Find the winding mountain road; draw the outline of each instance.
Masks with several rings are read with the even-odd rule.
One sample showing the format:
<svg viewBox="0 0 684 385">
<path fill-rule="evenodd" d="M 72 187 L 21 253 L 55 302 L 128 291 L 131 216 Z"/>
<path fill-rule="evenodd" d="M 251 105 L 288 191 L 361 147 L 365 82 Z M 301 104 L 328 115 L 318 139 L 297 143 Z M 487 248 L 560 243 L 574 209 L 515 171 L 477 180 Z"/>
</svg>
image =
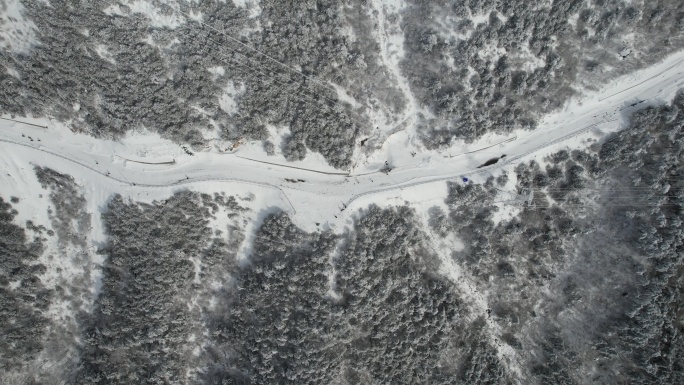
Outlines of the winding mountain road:
<svg viewBox="0 0 684 385">
<path fill-rule="evenodd" d="M 345 210 L 360 198 L 398 189 L 404 189 L 466 176 L 478 182 L 505 165 L 522 161 L 527 157 L 539 154 L 545 149 L 591 130 L 604 133 L 618 130 L 633 111 L 651 105 L 669 101 L 684 84 L 684 52 L 679 52 L 653 67 L 628 75 L 610 87 L 586 97 L 580 102 L 573 102 L 563 111 L 550 115 L 533 131 L 517 131 L 508 137 L 502 137 L 493 144 L 484 142 L 476 143 L 458 150 L 452 148 L 447 156 L 436 152 L 420 154 L 411 164 L 392 164 L 393 170 L 388 173 L 380 172 L 376 167 L 356 170 L 352 173 L 319 170 L 246 157 L 239 153 L 233 154 L 206 152 L 175 157 L 173 162 L 162 164 L 136 164 L 122 160 L 130 155 L 123 145 L 103 146 L 101 140 L 60 130 L 46 129 L 34 123 L 20 123 L 4 117 L 0 123 L 0 162 L 13 161 L 7 157 L 20 157 L 30 163 L 41 163 L 36 155 L 41 152 L 44 165 L 50 166 L 48 158 L 55 157 L 77 166 L 87 173 L 96 174 L 121 184 L 142 188 L 181 186 L 207 181 L 238 183 L 264 188 L 278 190 L 290 204 L 293 214 L 306 216 L 313 211 L 320 211 L 316 218 L 324 217 Z M 496 164 L 481 168 L 476 168 L 486 161 L 502 154 L 508 155 Z"/>
</svg>

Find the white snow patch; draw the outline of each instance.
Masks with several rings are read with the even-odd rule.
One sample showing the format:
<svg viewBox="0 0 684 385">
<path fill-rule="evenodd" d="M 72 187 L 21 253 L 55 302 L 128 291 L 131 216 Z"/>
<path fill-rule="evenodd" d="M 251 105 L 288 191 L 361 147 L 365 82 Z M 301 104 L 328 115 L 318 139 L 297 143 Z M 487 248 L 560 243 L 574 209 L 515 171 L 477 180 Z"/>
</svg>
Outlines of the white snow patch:
<svg viewBox="0 0 684 385">
<path fill-rule="evenodd" d="M 113 4 L 103 9 L 103 13 L 104 13 L 109 16 L 115 15 L 120 16 L 125 16 L 125 12 L 121 9 L 120 4 Z"/>
<path fill-rule="evenodd" d="M 535 69 L 544 67 L 546 64 L 545 60 L 533 54 L 529 48 L 529 44 L 522 44 L 519 49 L 518 53 L 514 58 L 518 63 L 519 69 L 529 72 L 533 72 Z"/>
<path fill-rule="evenodd" d="M 35 29 L 35 24 L 30 20 L 24 18 L 23 13 L 24 8 L 20 0 L 0 0 L 0 47 L 13 53 L 27 53 L 32 46 L 36 44 Z"/>
<path fill-rule="evenodd" d="M 216 76 L 224 76 L 225 74 L 225 68 L 222 66 L 214 66 L 216 67 L 211 67 L 207 69 L 210 73 Z"/>
<path fill-rule="evenodd" d="M 10 203 L 18 212 L 14 219 L 14 223 L 25 228 L 27 221 L 32 221 L 35 226 L 44 226 L 51 230 L 51 221 L 48 215 L 48 210 L 50 204 L 49 192 L 43 189 L 36 179 L 32 164 L 14 160 L 6 157 L 0 157 L 0 169 L 3 171 L 0 174 L 0 193 L 6 201 L 15 196 L 19 199 L 19 203 Z M 56 240 L 44 234 L 48 241 L 47 245 L 48 249 L 52 249 Z M 30 238 L 31 234 L 29 230 L 26 237 Z"/>
<path fill-rule="evenodd" d="M 113 15 L 126 16 L 128 13 L 121 9 L 121 5 L 125 5 L 129 7 L 131 13 L 139 13 L 144 15 L 150 20 L 150 24 L 154 27 L 162 28 L 160 27 L 177 28 L 183 24 L 184 19 L 170 8 L 162 10 L 162 9 L 156 7 L 152 2 L 140 0 L 136 0 L 134 1 L 123 1 L 118 4 L 114 4 L 104 9 L 104 13 L 108 15 Z M 168 5 L 168 2 L 163 2 L 163 4 Z"/>
<path fill-rule="evenodd" d="M 499 224 L 500 222 L 510 220 L 518 215 L 522 210 L 526 197 L 519 195 L 516 190 L 517 180 L 516 174 L 512 165 L 508 165 L 499 171 L 503 172 L 507 172 L 508 180 L 504 186 L 497 187 L 498 194 L 494 199 L 494 206 L 496 206 L 497 210 L 493 212 L 492 220 L 495 224 Z"/>
<path fill-rule="evenodd" d="M 219 105 L 222 110 L 231 115 L 238 113 L 237 100 L 243 95 L 246 90 L 245 84 L 241 84 L 237 87 L 231 80 L 224 89 L 223 93 L 219 99 Z"/>
<path fill-rule="evenodd" d="M 262 10 L 260 4 L 258 0 L 232 0 L 233 4 L 237 7 L 242 8 L 247 8 L 249 11 L 249 18 L 256 18 L 261 15 Z"/>
<path fill-rule="evenodd" d="M 357 37 L 351 25 L 345 25 L 338 29 L 339 34 L 348 38 L 350 43 L 353 43 L 357 41 Z"/>
<path fill-rule="evenodd" d="M 577 12 L 569 17 L 568 20 L 568 24 L 570 24 L 575 30 L 577 27 L 577 22 L 579 18 L 579 12 Z"/>
<path fill-rule="evenodd" d="M 116 61 L 114 59 L 112 54 L 110 53 L 105 45 L 100 44 L 95 46 L 95 52 L 103 59 L 113 64 L 116 64 Z"/>
<path fill-rule="evenodd" d="M 183 24 L 183 18 L 178 17 L 177 13 L 165 12 L 155 7 L 151 2 L 139 0 L 133 2 L 127 3 L 133 13 L 144 13 L 150 20 L 153 27 L 163 27 L 176 28 Z"/>
<path fill-rule="evenodd" d="M 346 90 L 342 87 L 338 85 L 331 83 L 329 83 L 335 90 L 337 94 L 337 98 L 342 102 L 350 104 L 354 109 L 358 108 L 362 105 L 361 104 L 357 102 L 354 98 L 347 94 Z"/>
<path fill-rule="evenodd" d="M 6 70 L 8 74 L 18 79 L 21 79 L 21 77 L 19 73 L 16 69 L 13 68 L 8 66 L 7 68 L 6 66 Z"/>
<path fill-rule="evenodd" d="M 488 24 L 489 20 L 490 13 L 483 13 L 481 14 L 471 14 L 470 19 L 476 27 L 479 24 Z"/>
</svg>

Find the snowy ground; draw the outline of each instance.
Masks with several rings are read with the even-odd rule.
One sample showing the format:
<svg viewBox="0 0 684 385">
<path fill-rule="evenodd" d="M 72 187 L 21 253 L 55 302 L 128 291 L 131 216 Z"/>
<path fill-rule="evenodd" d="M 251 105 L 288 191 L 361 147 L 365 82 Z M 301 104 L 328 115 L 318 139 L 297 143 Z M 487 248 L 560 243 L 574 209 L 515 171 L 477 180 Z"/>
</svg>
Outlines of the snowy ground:
<svg viewBox="0 0 684 385">
<path fill-rule="evenodd" d="M 24 8 L 19 0 L 4 0 L 0 2 L 0 48 L 16 53 L 24 53 L 28 51 L 31 45 L 36 44 L 36 40 L 34 34 L 35 25 L 30 21 L 25 19 L 22 14 Z"/>
<path fill-rule="evenodd" d="M 476 184 L 504 170 L 510 171 L 520 162 L 535 158 L 540 161 L 548 154 L 563 148 L 580 148 L 624 126 L 630 113 L 647 105 L 667 103 L 684 84 L 684 51 L 674 54 L 659 64 L 623 77 L 601 90 L 570 101 L 563 110 L 547 116 L 534 132 L 518 131 L 507 136 L 488 135 L 473 144 L 457 143 L 447 151 L 429 151 L 419 148 L 414 130 L 415 117 L 420 111 L 399 68 L 402 42 L 400 34 L 386 28 L 385 15 L 401 8 L 401 1 L 374 1 L 370 3 L 377 12 L 378 35 L 383 63 L 390 69 L 407 101 L 407 108 L 401 116 L 390 122 L 371 114 L 372 121 L 387 135 L 383 146 L 372 154 L 362 154 L 350 171 L 336 170 L 327 165 L 320 154 L 309 154 L 303 161 L 287 163 L 281 154 L 267 157 L 260 143 L 247 143 L 230 153 L 219 144 L 191 156 L 179 146 L 152 133 L 135 132 L 119 142 L 98 139 L 72 132 L 64 125 L 44 119 L 14 119 L 5 115 L 0 123 L 0 195 L 19 197 L 17 223 L 23 225 L 28 220 L 50 227 L 48 192 L 40 187 L 32 170 L 34 165 L 45 166 L 74 177 L 88 201 L 87 211 L 92 214 L 92 229 L 88 237 L 93 267 L 93 298 L 97 292 L 100 278 L 95 267 L 104 261 L 94 250 L 105 240 L 99 214 L 115 192 L 135 201 L 162 200 L 178 190 L 187 188 L 205 193 L 224 192 L 237 197 L 239 204 L 251 210 L 231 222 L 223 217 L 211 226 L 224 230 L 233 223 L 244 229 L 245 239 L 241 256 L 249 255 L 256 229 L 267 214 L 278 209 L 288 212 L 296 225 L 308 231 L 328 228 L 341 233 L 359 210 L 373 204 L 384 206 L 410 204 L 424 223 L 430 245 L 441 261 L 441 272 L 454 283 L 475 314 L 483 314 L 489 308 L 487 293 L 480 291 L 468 273 L 451 258 L 451 253 L 464 247 L 456 237 L 438 238 L 427 227 L 429 209 L 436 206 L 443 208 L 447 191 L 445 181 L 467 178 Z M 500 197 L 495 220 L 503 220 L 515 214 L 515 181 L 512 177 Z M 488 320 L 490 342 L 497 347 L 498 356 L 515 369 L 516 355 L 511 348 L 498 342 L 501 331 L 496 323 Z M 142 8 L 140 1 L 128 2 L 136 10 L 154 15 L 157 24 L 175 26 L 180 19 Z M 19 34 L 12 28 L 14 21 L 6 18 L 0 24 L 0 38 L 23 36 L 30 39 L 30 30 Z M 67 316 L 75 310 L 56 307 L 50 311 L 57 318 Z M 58 265 L 62 271 L 79 272 L 79 267 L 65 264 L 51 264 L 51 271 Z M 486 168 L 477 168 L 487 161 L 505 154 L 504 160 Z M 258 13 L 257 1 L 234 1 Z M 60 251 L 53 239 L 46 246 L 49 255 Z M 57 278 L 49 275 L 44 276 L 47 286 L 56 285 Z M 19 50 L 24 40 L 14 40 L 20 42 L 11 48 Z M 379 170 L 387 166 L 393 169 L 388 174 Z M 11 10 L 19 3 L 9 0 Z M 230 110 L 230 100 L 226 100 L 225 109 Z"/>
<path fill-rule="evenodd" d="M 136 199 L 149 200 L 160 198 L 179 188 L 205 189 L 233 191 L 250 191 L 272 206 L 277 206 L 289 212 L 297 225 L 309 230 L 317 228 L 316 223 L 333 228 L 344 226 L 349 220 L 349 214 L 369 203 L 409 202 L 434 204 L 430 191 L 444 191 L 441 182 L 466 176 L 475 183 L 529 158 L 539 158 L 562 147 L 584 147 L 586 139 L 599 137 L 622 127 L 630 113 L 647 105 L 669 101 L 680 87 L 684 86 L 684 51 L 670 57 L 660 64 L 624 77 L 601 91 L 570 102 L 563 110 L 546 117 L 534 132 L 518 131 L 507 137 L 490 135 L 471 145 L 457 144 L 444 153 L 424 151 L 413 156 L 406 145 L 409 139 L 403 131 L 391 137 L 379 151 L 348 173 L 328 167 L 320 156 L 312 155 L 300 162 L 288 163 L 278 157 L 267 157 L 259 145 L 247 145 L 232 153 L 223 153 L 213 149 L 189 155 L 180 147 L 153 134 L 136 133 L 119 142 L 98 139 L 74 133 L 57 123 L 43 120 L 22 120 L 48 126 L 48 129 L 0 119 L 0 165 L 14 164 L 27 169 L 32 164 L 46 166 L 74 176 L 86 189 L 86 194 L 100 206 L 114 192 Z M 503 154 L 507 155 L 504 162 L 478 169 L 479 165 Z M 388 174 L 379 171 L 386 163 L 394 169 Z M 0 175 L 0 186 L 6 185 L 7 174 Z M 435 195 L 434 199 L 444 199 L 442 192 Z"/>
</svg>

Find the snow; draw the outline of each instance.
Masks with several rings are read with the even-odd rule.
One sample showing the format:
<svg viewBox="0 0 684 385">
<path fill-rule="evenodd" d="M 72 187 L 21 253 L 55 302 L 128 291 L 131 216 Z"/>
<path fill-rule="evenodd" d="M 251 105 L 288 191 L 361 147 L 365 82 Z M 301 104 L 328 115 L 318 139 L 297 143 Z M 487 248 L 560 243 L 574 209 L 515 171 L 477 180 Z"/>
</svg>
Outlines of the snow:
<svg viewBox="0 0 684 385">
<path fill-rule="evenodd" d="M 286 127 L 266 126 L 276 146 L 276 155 L 267 157 L 260 142 L 241 143 L 228 153 L 228 145 L 215 135 L 213 145 L 190 156 L 178 145 L 151 131 L 133 131 L 119 141 L 103 140 L 72 132 L 66 125 L 43 119 L 3 117 L 0 123 L 0 192 L 4 199 L 17 196 L 15 224 L 23 226 L 30 220 L 37 226 L 52 228 L 50 192 L 40 186 L 33 171 L 34 165 L 45 166 L 74 177 L 84 196 L 91 222 L 86 249 L 60 244 L 56 238 L 44 234 L 46 250 L 39 261 L 49 268 L 40 280 L 49 288 L 87 276 L 92 290 L 80 310 L 67 300 L 54 301 L 47 313 L 59 326 L 73 322 L 76 312 L 87 309 L 99 293 L 103 258 L 95 249 L 107 242 L 100 216 L 113 194 L 118 193 L 133 201 L 150 202 L 164 199 L 178 190 L 189 189 L 210 194 L 225 192 L 249 210 L 230 219 L 223 207 L 209 223 L 229 238 L 229 228 L 241 228 L 244 236 L 238 255 L 242 264 L 248 263 L 258 228 L 267 215 L 278 210 L 285 210 L 296 225 L 306 231 L 331 230 L 339 234 L 354 224 L 352 219 L 371 204 L 387 207 L 407 205 L 414 209 L 426 233 L 426 243 L 440 260 L 439 272 L 453 283 L 474 316 L 484 315 L 490 307 L 488 293 L 479 289 L 477 283 L 453 256 L 465 246 L 453 233 L 441 238 L 429 227 L 430 209 L 437 207 L 446 212 L 447 181 L 460 182 L 465 175 L 475 184 L 507 171 L 509 180 L 495 197 L 493 222 L 498 223 L 511 219 L 522 209 L 513 170 L 517 164 L 534 159 L 544 168 L 547 155 L 562 149 L 582 149 L 611 133 L 623 128 L 632 112 L 650 105 L 666 104 L 684 85 L 684 51 L 676 53 L 656 65 L 619 78 L 597 91 L 588 91 L 569 101 L 563 109 L 544 117 L 535 131 L 518 130 L 507 135 L 487 134 L 474 143 L 457 142 L 446 151 L 427 151 L 417 143 L 416 124 L 419 114 L 429 115 L 416 101 L 400 68 L 403 57 L 403 33 L 385 20 L 388 15 L 401 13 L 406 4 L 402 1 L 370 0 L 378 26 L 375 37 L 380 45 L 381 64 L 387 68 L 407 102 L 406 107 L 399 115 L 391 116 L 380 110 L 369 109 L 373 127 L 378 127 L 371 136 L 378 145 L 371 151 L 356 149 L 354 167 L 346 172 L 331 168 L 320 154 L 309 151 L 305 160 L 287 163 L 280 150 L 280 142 L 290 133 Z M 6 0 L 0 6 L 0 46 L 21 53 L 33 44 L 32 24 L 22 18 L 20 0 Z M 127 1 L 133 12 L 146 14 L 154 26 L 175 28 L 182 24 L 182 17 L 174 13 L 166 13 L 147 2 Z M 520 371 L 515 350 L 500 341 L 503 328 L 494 320 L 487 319 L 488 337 L 500 360 L 505 360 L 513 371 Z M 219 101 L 220 108 L 231 115 L 238 113 L 237 101 L 244 91 L 244 85 L 229 83 Z M 356 109 L 360 104 L 339 85 L 330 84 L 337 92 L 338 98 Z M 248 8 L 252 17 L 260 10 L 257 1 L 232 0 L 236 6 Z M 517 57 L 532 66 L 545 65 L 525 48 Z M 93 48 L 105 60 L 114 61 L 106 46 L 100 45 Z M 490 167 L 476 168 L 486 161 L 505 154 L 505 158 Z M 213 67 L 206 70 L 217 77 L 225 74 L 225 67 Z M 119 6 L 112 5 L 105 11 L 111 14 L 124 14 Z M 75 254 L 90 258 L 85 266 L 75 261 Z M 487 54 L 494 58 L 504 53 L 493 48 Z M 488 15 L 478 15 L 473 22 L 487 22 Z M 199 258 L 194 258 L 196 272 L 203 268 Z M 634 35 L 625 35 L 623 40 L 630 46 Z M 193 334 L 192 344 L 200 344 L 203 339 Z M 335 296 L 331 274 L 329 295 Z M 388 173 L 378 171 L 386 165 L 393 169 Z M 9 75 L 18 76 L 15 70 L 7 68 Z M 192 308 L 199 309 L 194 297 Z M 46 125 L 47 129 L 29 124 Z"/>
<path fill-rule="evenodd" d="M 0 168 L 3 172 L 0 175 L 0 180 L 2 187 L 2 193 L 3 199 L 7 200 L 11 197 L 15 197 L 19 198 L 19 203 L 12 203 L 13 208 L 17 209 L 18 213 L 13 222 L 22 227 L 30 220 L 37 226 L 44 226 L 49 229 L 52 226 L 47 211 L 50 204 L 49 192 L 42 189 L 35 176 L 32 166 L 21 161 L 18 162 L 6 157 L 0 157 Z"/>
<path fill-rule="evenodd" d="M 39 277 L 44 287 L 53 290 L 60 286 L 64 291 L 64 296 L 59 295 L 54 298 L 44 315 L 53 320 L 47 332 L 48 338 L 79 338 L 71 333 L 75 330 L 76 318 L 81 311 L 90 312 L 99 284 L 99 278 L 94 270 L 97 264 L 101 264 L 101 258 L 95 253 L 95 247 L 99 244 L 92 238 L 85 248 L 71 243 L 59 242 L 56 235 L 50 236 L 44 230 L 42 234 L 44 251 L 36 262 L 46 266 L 46 272 Z M 9 199 L 13 196 L 20 198 L 19 202 L 11 204 L 19 212 L 13 221 L 16 225 L 25 226 L 27 221 L 31 220 L 36 227 L 44 226 L 48 231 L 53 229 L 51 216 L 47 213 L 49 209 L 54 210 L 50 197 L 50 190 L 44 190 L 38 181 L 30 162 L 17 161 L 10 150 L 6 157 L 0 157 L 0 187 L 3 198 Z M 75 352 L 68 348 L 54 346 L 51 352 L 42 352 L 35 362 L 49 363 L 53 364 L 54 349 L 65 349 L 58 354 L 65 359 L 60 363 L 65 364 Z M 80 282 L 91 288 L 90 292 L 77 292 L 81 289 Z M 39 234 L 27 229 L 26 236 L 29 240 Z M 90 213 L 98 213 L 97 208 L 89 207 L 85 209 Z M 91 215 L 91 221 L 94 216 L 100 218 L 96 215 Z M 97 230 L 89 233 L 96 234 Z M 68 337 L 64 333 L 69 333 Z"/>
<path fill-rule="evenodd" d="M 413 129 L 419 110 L 418 104 L 410 89 L 408 81 L 404 76 L 400 68 L 400 63 L 404 56 L 404 33 L 395 26 L 401 25 L 398 19 L 394 25 L 390 25 L 386 19 L 387 15 L 393 14 L 400 15 L 401 11 L 407 6 L 403 1 L 396 0 L 392 1 L 372 0 L 370 4 L 373 10 L 370 15 L 377 23 L 377 29 L 374 34 L 380 48 L 380 57 L 382 61 L 382 65 L 386 67 L 401 91 L 408 105 L 399 117 L 389 117 L 381 112 L 371 109 L 367 112 L 371 118 L 371 127 L 377 127 L 383 133 L 390 132 L 396 128 L 398 121 L 406 128 Z"/>
<path fill-rule="evenodd" d="M 248 18 L 257 18 L 261 14 L 262 10 L 260 6 L 259 1 L 253 0 L 232 0 L 232 1 L 236 7 L 249 9 Z"/>
<path fill-rule="evenodd" d="M 32 221 L 34 225 L 38 227 L 43 226 L 48 230 L 52 229 L 52 219 L 48 213 L 50 209 L 54 212 L 54 208 L 50 199 L 50 190 L 43 189 L 36 177 L 32 164 L 14 161 L 10 158 L 2 157 L 0 161 L 0 168 L 3 172 L 0 176 L 0 183 L 3 187 L 2 192 L 3 198 L 8 199 L 13 196 L 19 198 L 19 202 L 11 205 L 19 212 L 14 220 L 15 224 L 24 227 L 27 221 Z M 53 266 L 53 270 L 48 270 L 41 280 L 46 287 L 52 289 L 64 282 L 70 282 L 82 275 L 82 267 L 74 265 L 75 260 L 71 257 L 84 251 L 71 245 L 59 244 L 56 236 L 49 236 L 44 230 L 41 237 L 45 239 L 43 243 L 45 250 L 39 261 L 47 266 Z M 31 240 L 36 234 L 31 231 L 27 230 L 26 237 Z"/>
<path fill-rule="evenodd" d="M 338 85 L 331 83 L 329 83 L 335 90 L 338 98 L 341 102 L 350 104 L 354 109 L 358 108 L 361 106 L 352 96 L 348 95 L 344 88 Z"/>
<path fill-rule="evenodd" d="M 519 130 L 507 135 L 488 134 L 470 145 L 459 141 L 447 151 L 414 151 L 410 121 L 389 131 L 381 147 L 365 156 L 349 171 L 339 171 L 327 165 L 320 154 L 310 153 L 303 161 L 287 163 L 280 154 L 268 158 L 259 142 L 247 143 L 228 154 L 212 147 L 189 156 L 180 146 L 149 132 L 132 132 L 119 142 L 94 138 L 73 132 L 67 127 L 49 120 L 24 118 L 19 123 L 6 115 L 0 122 L 0 191 L 4 197 L 17 196 L 24 199 L 17 204 L 19 212 L 16 222 L 23 225 L 29 219 L 46 227 L 51 223 L 46 211 L 49 204 L 48 193 L 38 185 L 32 170 L 33 165 L 45 166 L 73 176 L 87 200 L 88 211 L 94 214 L 88 240 L 92 248 L 106 241 L 98 213 L 103 211 L 112 195 L 118 193 L 132 200 L 147 202 L 164 199 L 178 190 L 188 188 L 206 193 L 221 192 L 243 198 L 238 201 L 251 210 L 235 219 L 217 218 L 211 225 L 224 231 L 231 224 L 245 229 L 241 252 L 242 261 L 250 255 L 256 229 L 267 214 L 280 209 L 287 211 L 295 225 L 308 232 L 326 229 L 339 233 L 352 224 L 353 216 L 370 204 L 384 206 L 411 205 L 428 232 L 429 244 L 440 258 L 442 273 L 454 283 L 477 315 L 488 309 L 487 293 L 479 292 L 474 282 L 452 257 L 453 252 L 464 247 L 455 237 L 440 238 L 429 231 L 429 209 L 436 206 L 444 208 L 447 180 L 460 181 L 465 175 L 476 184 L 507 170 L 510 179 L 497 196 L 495 222 L 506 220 L 517 213 L 514 173 L 512 171 L 516 164 L 534 159 L 543 164 L 545 156 L 564 148 L 585 148 L 589 143 L 624 127 L 631 112 L 649 105 L 668 102 L 684 84 L 684 50 L 651 67 L 620 78 L 599 91 L 586 93 L 566 104 L 565 108 L 545 117 L 534 132 Z M 47 261 L 50 271 L 43 277 L 49 286 L 60 278 L 76 277 L 80 271 L 78 266 Z M 501 327 L 494 321 L 488 321 L 491 338 L 500 358 L 509 362 L 515 369 L 516 354 L 510 347 L 497 342 Z M 97 267 L 104 262 L 92 249 L 87 252 L 91 259 L 93 297 L 99 291 Z M 74 311 L 60 303 L 49 311 L 56 317 L 64 317 Z M 488 160 L 504 154 L 508 155 L 493 166 L 476 168 Z M 408 119 L 417 112 L 414 105 L 403 115 Z M 386 164 L 393 168 L 389 174 L 379 171 Z M 48 245 L 48 250 L 58 250 L 52 240 Z M 268 127 L 272 133 L 284 133 L 274 127 Z M 57 276 L 57 267 L 67 272 Z M 29 124 L 48 125 L 48 129 Z"/>
<path fill-rule="evenodd" d="M 584 140 L 618 130 L 623 126 L 630 111 L 645 107 L 644 103 L 634 106 L 624 101 L 645 100 L 649 103 L 667 102 L 684 83 L 680 73 L 684 70 L 684 52 L 680 52 L 655 66 L 624 77 L 599 92 L 589 93 L 579 100 L 571 100 L 566 108 L 543 119 L 537 130 L 531 132 L 519 130 L 508 136 L 490 134 L 473 144 L 456 143 L 447 153 L 424 151 L 413 156 L 410 147 L 411 139 L 406 131 L 400 131 L 389 137 L 383 147 L 358 164 L 349 175 L 343 175 L 325 163 L 320 155 L 312 154 L 300 162 L 286 163 L 280 156 L 267 157 L 259 144 L 246 145 L 229 154 L 209 150 L 189 156 L 179 146 L 150 133 L 135 133 L 120 142 L 107 141 L 71 132 L 68 128 L 49 122 L 50 130 L 2 120 L 0 124 L 0 137 L 4 151 L 0 157 L 10 157 L 16 162 L 40 162 L 50 166 L 63 164 L 62 170 L 84 181 L 98 180 L 98 191 L 118 192 L 123 191 L 138 196 L 160 196 L 157 192 L 166 189 L 166 193 L 180 186 L 195 187 L 199 184 L 246 187 L 258 196 L 264 194 L 276 196 L 284 209 L 292 213 L 294 222 L 305 229 L 314 230 L 313 222 L 329 223 L 332 228 L 344 224 L 346 213 L 380 197 L 393 196 L 414 200 L 406 193 L 417 187 L 418 196 L 442 182 L 466 175 L 476 183 L 480 183 L 497 170 L 509 169 L 519 162 L 535 156 L 539 158 L 564 146 L 584 146 Z M 175 160 L 175 164 L 156 165 L 142 164 L 121 160 L 123 158 L 155 162 Z M 489 159 L 507 154 L 504 161 L 482 169 L 476 168 Z M 379 171 L 386 161 L 394 168 L 388 175 Z M 306 181 L 291 183 L 285 178 Z"/>
<path fill-rule="evenodd" d="M 225 68 L 222 66 L 214 66 L 216 67 L 211 67 L 207 69 L 210 73 L 218 77 L 218 76 L 222 76 L 225 75 Z"/>
<path fill-rule="evenodd" d="M 224 89 L 223 93 L 219 99 L 219 105 L 221 109 L 230 115 L 234 115 L 238 111 L 237 104 L 237 100 L 246 91 L 244 84 L 237 86 L 231 81 Z M 222 71 L 224 69 L 221 67 Z"/>
<path fill-rule="evenodd" d="M 484 14 L 479 14 L 471 15 L 470 19 L 476 27 L 479 24 L 487 24 L 489 19 L 489 13 L 482 13 Z"/>
<path fill-rule="evenodd" d="M 497 208 L 493 212 L 492 220 L 495 225 L 501 222 L 509 220 L 517 216 L 522 211 L 524 198 L 518 195 L 515 189 L 517 182 L 516 174 L 512 172 L 512 166 L 508 173 L 508 180 L 505 186 L 497 188 L 498 193 L 494 200 L 494 206 Z"/>
<path fill-rule="evenodd" d="M 532 72 L 536 69 L 545 67 L 546 63 L 544 58 L 539 57 L 533 54 L 529 47 L 529 44 L 522 44 L 517 54 L 513 57 L 511 61 L 515 61 L 520 69 L 528 72 Z"/>
<path fill-rule="evenodd" d="M 10 67 L 6 67 L 6 70 L 8 74 L 18 79 L 20 79 L 21 78 L 19 72 L 15 69 Z"/>
<path fill-rule="evenodd" d="M 485 315 L 490 308 L 487 293 L 479 288 L 474 279 L 467 271 L 460 266 L 453 256 L 454 251 L 461 251 L 465 246 L 451 234 L 443 238 L 431 231 L 428 221 L 427 211 L 423 208 L 418 210 L 418 216 L 421 220 L 427 235 L 426 244 L 440 260 L 440 273 L 454 284 L 465 305 L 469 307 L 470 321 L 478 317 Z M 499 360 L 504 360 L 508 363 L 507 367 L 517 374 L 522 374 L 519 366 L 515 364 L 517 360 L 517 353 L 509 346 L 499 342 L 503 333 L 500 326 L 487 316 L 486 323 L 488 330 L 487 336 L 492 346 L 496 348 Z M 442 200 L 447 191 L 442 191 L 431 199 L 440 206 L 444 211 L 448 212 Z M 430 200 L 423 200 L 423 205 Z"/>
<path fill-rule="evenodd" d="M 35 25 L 32 21 L 25 19 L 22 13 L 24 8 L 20 0 L 5 0 L 0 3 L 0 48 L 8 50 L 13 53 L 27 53 L 31 46 L 37 43 L 34 32 Z"/>
<path fill-rule="evenodd" d="M 112 54 L 109 51 L 105 45 L 100 44 L 95 46 L 95 52 L 103 59 L 113 64 L 116 64 Z"/>
<path fill-rule="evenodd" d="M 141 0 L 134 1 L 122 1 L 117 4 L 111 5 L 104 10 L 104 13 L 108 15 L 114 15 L 125 16 L 127 12 L 122 9 L 121 4 L 129 7 L 131 13 L 139 13 L 145 15 L 150 21 L 150 25 L 154 27 L 161 28 L 166 27 L 174 29 L 182 25 L 183 23 L 183 18 L 176 13 L 160 9 L 150 2 Z M 169 6 L 170 2 L 162 1 L 160 3 Z"/>
</svg>

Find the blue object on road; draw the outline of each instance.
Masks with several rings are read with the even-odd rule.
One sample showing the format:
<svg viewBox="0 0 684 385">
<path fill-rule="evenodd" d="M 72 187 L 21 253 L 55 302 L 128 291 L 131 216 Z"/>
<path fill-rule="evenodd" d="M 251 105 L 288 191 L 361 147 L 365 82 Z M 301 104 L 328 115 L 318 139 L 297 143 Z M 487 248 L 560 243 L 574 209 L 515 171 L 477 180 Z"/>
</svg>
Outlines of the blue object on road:
<svg viewBox="0 0 684 385">
<path fill-rule="evenodd" d="M 469 179 L 465 177 L 463 177 L 463 182 L 466 183 L 470 180 Z"/>
</svg>

